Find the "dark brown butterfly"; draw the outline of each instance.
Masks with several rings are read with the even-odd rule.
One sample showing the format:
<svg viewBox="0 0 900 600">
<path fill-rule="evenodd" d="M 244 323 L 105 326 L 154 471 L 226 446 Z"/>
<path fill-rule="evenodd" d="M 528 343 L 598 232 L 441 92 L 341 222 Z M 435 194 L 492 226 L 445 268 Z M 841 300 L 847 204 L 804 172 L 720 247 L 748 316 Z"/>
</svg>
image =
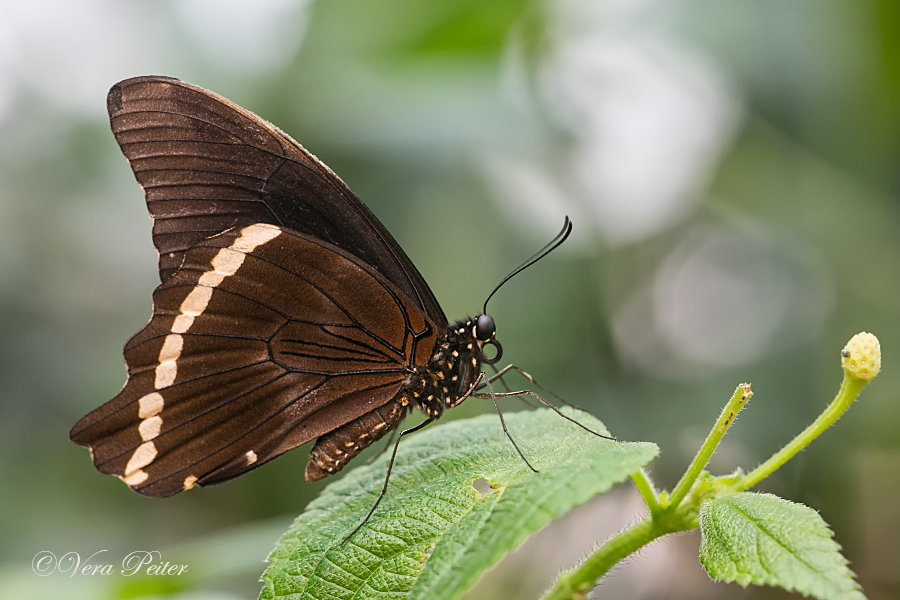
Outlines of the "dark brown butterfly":
<svg viewBox="0 0 900 600">
<path fill-rule="evenodd" d="M 276 127 L 213 93 L 171 78 L 138 76 L 113 86 L 107 98 L 112 130 L 145 193 L 153 224 L 153 241 L 159 253 L 160 285 L 153 294 L 153 318 L 124 348 L 129 378 L 118 395 L 77 422 L 70 439 L 90 448 L 96 469 L 119 477 L 140 494 L 159 497 L 233 478 L 317 437 L 306 468 L 306 480 L 315 481 L 338 471 L 362 450 L 398 426 L 411 406 L 420 407 L 430 422 L 471 395 L 494 398 L 507 394 L 474 394 L 482 379 L 481 365 L 501 359 L 493 319 L 486 314 L 449 324 L 427 284 L 388 231 L 332 171 Z M 496 355 L 487 360 L 483 347 L 493 345 Z M 553 247 L 572 229 L 569 220 Z"/>
</svg>

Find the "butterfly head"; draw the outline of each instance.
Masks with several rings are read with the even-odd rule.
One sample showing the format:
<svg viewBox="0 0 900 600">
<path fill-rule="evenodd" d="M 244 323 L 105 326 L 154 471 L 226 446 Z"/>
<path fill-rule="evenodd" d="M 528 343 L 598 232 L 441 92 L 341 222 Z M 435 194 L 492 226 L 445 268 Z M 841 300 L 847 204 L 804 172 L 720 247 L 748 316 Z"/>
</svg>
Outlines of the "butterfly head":
<svg viewBox="0 0 900 600">
<path fill-rule="evenodd" d="M 496 331 L 495 323 L 492 317 L 487 314 L 481 314 L 475 321 L 472 332 L 478 344 L 482 362 L 490 365 L 494 364 L 500 360 L 502 356 L 502 347 L 495 337 Z M 493 346 L 496 352 L 494 356 L 488 358 L 484 351 L 484 346 Z"/>
</svg>

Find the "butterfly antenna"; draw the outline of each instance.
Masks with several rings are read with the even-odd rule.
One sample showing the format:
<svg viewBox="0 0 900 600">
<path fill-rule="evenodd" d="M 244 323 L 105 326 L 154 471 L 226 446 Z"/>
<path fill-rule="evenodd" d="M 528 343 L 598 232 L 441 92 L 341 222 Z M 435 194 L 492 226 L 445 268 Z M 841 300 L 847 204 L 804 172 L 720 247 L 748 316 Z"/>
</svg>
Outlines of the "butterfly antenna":
<svg viewBox="0 0 900 600">
<path fill-rule="evenodd" d="M 552 240 L 501 280 L 488 296 L 484 304 L 482 313 L 487 314 L 486 308 L 489 301 L 496 292 L 510 279 L 548 254 L 564 242 L 572 231 L 572 224 L 570 219 L 566 216 L 563 228 Z"/>
</svg>

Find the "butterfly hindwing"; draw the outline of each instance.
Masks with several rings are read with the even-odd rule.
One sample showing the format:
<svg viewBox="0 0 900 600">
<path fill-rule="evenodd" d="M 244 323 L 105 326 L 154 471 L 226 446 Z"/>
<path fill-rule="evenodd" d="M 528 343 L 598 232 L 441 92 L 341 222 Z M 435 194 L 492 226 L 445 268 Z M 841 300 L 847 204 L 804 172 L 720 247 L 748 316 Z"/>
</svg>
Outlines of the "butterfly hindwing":
<svg viewBox="0 0 900 600">
<path fill-rule="evenodd" d="M 231 230 L 203 241 L 184 252 L 183 265 L 154 291 L 154 312 L 149 324 L 126 345 L 125 357 L 130 377 L 117 397 L 84 417 L 71 431 L 72 440 L 91 448 L 95 466 L 102 472 L 117 475 L 143 495 L 168 496 L 196 484 L 213 483 L 239 475 L 288 450 L 335 429 L 391 401 L 403 385 L 409 365 L 426 365 L 434 344 L 434 323 L 392 283 L 351 255 L 320 240 L 271 225 L 257 224 Z"/>
<path fill-rule="evenodd" d="M 164 282 L 176 272 L 187 250 L 206 238 L 233 227 L 241 228 L 256 223 L 274 224 L 329 242 L 362 260 L 392 282 L 435 323 L 446 324 L 446 318 L 428 286 L 408 257 L 376 217 L 327 166 L 274 126 L 225 99 L 206 90 L 168 77 L 140 77 L 122 81 L 111 89 L 107 100 L 113 133 L 146 194 L 148 207 L 154 221 L 153 238 L 159 254 L 160 279 Z"/>
</svg>

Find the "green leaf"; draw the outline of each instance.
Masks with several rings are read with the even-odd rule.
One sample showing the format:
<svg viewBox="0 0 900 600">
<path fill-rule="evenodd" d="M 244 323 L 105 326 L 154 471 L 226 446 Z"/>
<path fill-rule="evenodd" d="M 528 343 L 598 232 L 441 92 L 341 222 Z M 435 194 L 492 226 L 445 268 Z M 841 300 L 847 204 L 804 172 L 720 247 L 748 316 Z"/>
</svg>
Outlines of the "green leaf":
<svg viewBox="0 0 900 600">
<path fill-rule="evenodd" d="M 865 600 L 827 524 L 813 509 L 767 494 L 740 493 L 706 503 L 699 514 L 702 537 L 699 560 L 713 579 L 736 582 L 743 586 L 749 584 L 777 586 L 823 600 Z"/>
<path fill-rule="evenodd" d="M 539 473 L 530 472 L 504 434 L 495 414 L 429 428 L 402 440 L 386 496 L 368 523 L 342 547 L 340 542 L 360 523 L 377 498 L 383 485 L 388 455 L 369 466 L 362 466 L 326 488 L 294 523 L 268 559 L 273 564 L 264 572 L 262 598 L 322 599 L 327 598 L 426 598 L 430 600 L 456 598 L 506 553 L 522 544 L 526 537 L 554 519 L 637 471 L 659 452 L 651 443 L 619 443 L 598 438 L 548 410 L 519 412 L 506 416 L 508 429 Z M 605 432 L 603 424 L 586 413 L 567 409 L 566 413 L 592 429 Z M 483 477 L 491 486 L 477 484 L 485 493 L 480 493 L 473 484 Z"/>
</svg>

